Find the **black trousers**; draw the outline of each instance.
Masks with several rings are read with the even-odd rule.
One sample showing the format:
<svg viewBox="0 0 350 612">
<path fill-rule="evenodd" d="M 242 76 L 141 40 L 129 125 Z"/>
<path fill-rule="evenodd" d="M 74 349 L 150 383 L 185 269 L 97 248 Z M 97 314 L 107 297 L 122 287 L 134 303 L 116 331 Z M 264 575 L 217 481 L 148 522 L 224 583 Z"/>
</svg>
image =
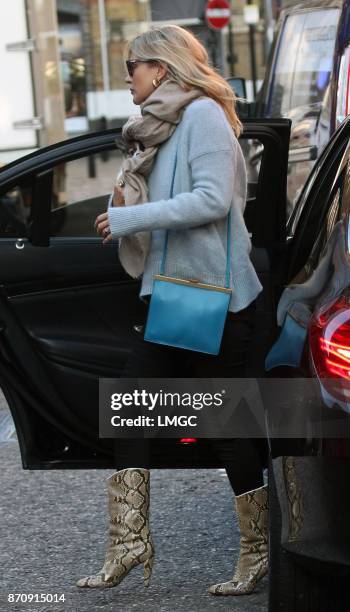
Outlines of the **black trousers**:
<svg viewBox="0 0 350 612">
<path fill-rule="evenodd" d="M 214 378 L 241 378 L 247 376 L 246 367 L 247 351 L 254 323 L 255 302 L 237 313 L 229 312 L 226 320 L 220 352 L 217 356 L 151 343 L 143 339 L 143 327 L 140 332 L 135 331 L 133 351 L 121 376 L 125 378 L 179 378 L 183 377 Z M 207 439 L 212 450 L 225 468 L 235 495 L 239 495 L 263 485 L 263 472 L 267 459 L 267 442 L 263 439 L 234 438 L 232 439 Z M 150 441 L 137 439 L 119 439 L 115 444 L 117 469 L 123 469 L 129 467 L 141 467 L 148 468 L 150 464 Z"/>
</svg>

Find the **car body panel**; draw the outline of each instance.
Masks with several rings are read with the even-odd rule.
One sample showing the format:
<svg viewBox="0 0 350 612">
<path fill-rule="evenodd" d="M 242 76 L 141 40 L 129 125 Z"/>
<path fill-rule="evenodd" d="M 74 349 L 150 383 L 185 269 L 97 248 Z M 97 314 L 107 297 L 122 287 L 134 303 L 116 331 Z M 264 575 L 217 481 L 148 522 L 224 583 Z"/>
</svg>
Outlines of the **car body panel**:
<svg viewBox="0 0 350 612">
<path fill-rule="evenodd" d="M 315 456 L 281 456 L 273 460 L 274 475 L 281 509 L 282 521 L 281 543 L 284 549 L 299 563 L 309 570 L 330 575 L 350 575 L 350 527 L 346 519 L 346 510 L 350 501 L 349 476 L 350 458 Z"/>
<path fill-rule="evenodd" d="M 350 441 L 345 429 L 348 416 L 339 404 L 325 404 L 322 394 L 322 381 L 318 381 L 312 401 L 319 411 L 324 414 L 329 424 L 338 424 L 336 437 L 312 438 L 305 440 L 271 440 L 270 445 L 273 462 L 273 469 L 282 517 L 281 545 L 295 561 L 309 571 L 337 576 L 348 575 L 350 571 L 350 528 L 345 518 L 350 498 L 350 491 L 348 484 L 350 471 Z M 336 223 L 342 219 L 345 223 L 345 240 L 343 245 L 336 245 L 348 251 L 348 240 L 350 205 L 350 122 L 347 118 L 340 128 L 336 131 L 314 168 L 304 188 L 287 228 L 289 248 L 288 268 L 286 276 L 288 282 L 305 283 L 318 268 Z M 310 344 L 306 342 L 302 361 L 298 369 L 282 369 L 274 371 L 273 376 L 298 377 L 317 377 L 310 351 Z M 333 266 L 326 280 L 338 292 L 333 294 L 333 300 L 349 290 L 341 281 L 347 276 L 340 270 L 341 279 L 335 277 L 337 270 Z M 292 412 L 296 410 L 294 399 L 290 406 Z M 319 295 L 325 290 L 322 285 Z M 298 399 L 303 404 L 303 396 Z"/>
</svg>

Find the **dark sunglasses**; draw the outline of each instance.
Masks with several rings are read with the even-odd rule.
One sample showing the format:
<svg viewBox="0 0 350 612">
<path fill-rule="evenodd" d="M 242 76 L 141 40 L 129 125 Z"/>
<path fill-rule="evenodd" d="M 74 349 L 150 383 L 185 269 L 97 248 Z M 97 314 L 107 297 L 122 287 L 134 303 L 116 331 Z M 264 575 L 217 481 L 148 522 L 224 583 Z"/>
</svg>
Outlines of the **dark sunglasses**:
<svg viewBox="0 0 350 612">
<path fill-rule="evenodd" d="M 132 77 L 136 68 L 138 63 L 144 63 L 153 62 L 157 60 L 142 60 L 134 59 L 132 60 L 126 60 L 126 65 L 129 76 Z"/>
</svg>

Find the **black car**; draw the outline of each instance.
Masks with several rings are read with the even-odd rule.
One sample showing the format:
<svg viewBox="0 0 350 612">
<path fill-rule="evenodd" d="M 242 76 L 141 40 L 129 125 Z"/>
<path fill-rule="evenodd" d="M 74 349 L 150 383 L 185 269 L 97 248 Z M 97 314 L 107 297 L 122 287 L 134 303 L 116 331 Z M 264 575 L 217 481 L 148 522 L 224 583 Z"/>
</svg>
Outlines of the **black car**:
<svg viewBox="0 0 350 612">
<path fill-rule="evenodd" d="M 15 421 L 24 469 L 115 468 L 111 440 L 98 437 L 98 382 L 101 377 L 118 377 L 129 354 L 132 338 L 145 306 L 138 297 L 139 283 L 126 275 L 118 262 L 116 244 L 103 245 L 94 232 L 93 223 L 97 214 L 106 210 L 111 184 L 122 160 L 123 148 L 120 130 L 89 134 L 48 147 L 4 167 L 0 172 L 0 246 L 2 254 L 0 307 L 1 311 L 0 382 Z M 260 141 L 263 151 L 258 178 L 249 188 L 245 219 L 252 238 L 252 259 L 264 289 L 257 301 L 256 326 L 249 359 L 251 376 L 264 376 L 264 357 L 276 336 L 276 307 L 284 286 L 303 269 L 312 270 L 317 264 L 328 236 L 339 217 L 348 214 L 350 173 L 343 155 L 349 155 L 350 119 L 342 124 L 323 153 L 300 196 L 291 219 L 286 224 L 286 190 L 290 125 L 289 119 L 246 120 L 241 138 L 244 151 L 249 151 L 250 142 Z M 271 439 L 271 513 L 271 543 L 270 610 L 324 610 L 335 584 L 340 593 L 341 574 L 350 572 L 345 516 L 349 496 L 345 485 L 349 471 L 348 446 L 345 440 L 339 457 L 339 446 L 302 440 L 291 448 L 282 441 L 278 448 Z M 205 440 L 152 440 L 152 468 L 191 468 L 220 467 L 210 454 Z M 292 499 L 296 481 L 299 501 L 309 492 L 310 469 L 299 467 L 313 465 L 312 478 L 326 484 L 322 514 L 318 497 L 303 505 L 303 529 L 295 527 L 295 510 L 301 507 Z M 333 584 L 325 586 L 324 571 L 328 577 L 332 568 Z M 307 530 L 310 523 L 319 527 Z"/>
<path fill-rule="evenodd" d="M 311 401 L 329 426 L 339 422 L 333 438 L 331 428 L 323 438 L 311 437 L 292 441 L 270 439 L 271 467 L 269 474 L 270 506 L 270 568 L 271 572 L 269 610 L 321 612 L 331 609 L 338 611 L 348 609 L 348 583 L 350 571 L 350 534 L 346 518 L 349 501 L 350 445 L 348 426 L 349 413 L 348 384 L 350 372 L 348 362 L 350 343 L 349 265 L 350 261 L 350 145 L 350 121 L 348 117 L 338 128 L 315 165 L 301 193 L 287 227 L 287 244 L 285 260 L 285 283 L 305 283 L 323 267 L 326 260 L 325 253 L 333 235 L 337 237 L 338 261 L 332 260 L 329 266 L 327 284 L 332 286 L 333 298 L 311 317 L 301 362 L 298 368 L 279 367 L 271 373 L 276 376 L 316 380 Z M 304 407 L 306 415 L 310 408 L 310 397 L 301 395 L 290 402 L 283 396 L 291 412 Z M 342 278 L 336 277 L 340 269 Z"/>
</svg>

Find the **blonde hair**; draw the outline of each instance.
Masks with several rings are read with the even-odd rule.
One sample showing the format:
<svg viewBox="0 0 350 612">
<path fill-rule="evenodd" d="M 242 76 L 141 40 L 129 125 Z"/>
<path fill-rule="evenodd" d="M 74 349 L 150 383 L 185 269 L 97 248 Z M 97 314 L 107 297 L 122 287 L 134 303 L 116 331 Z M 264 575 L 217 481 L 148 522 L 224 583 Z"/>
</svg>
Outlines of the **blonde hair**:
<svg viewBox="0 0 350 612">
<path fill-rule="evenodd" d="M 226 81 L 209 63 L 208 54 L 205 48 L 189 30 L 176 25 L 166 25 L 164 26 L 156 26 L 128 41 L 124 53 L 125 59 L 133 55 L 138 59 L 164 62 L 167 66 L 169 78 L 177 83 L 186 90 L 197 88 L 221 105 L 232 128 L 238 138 L 243 128 L 236 112 L 236 95 Z"/>
</svg>

